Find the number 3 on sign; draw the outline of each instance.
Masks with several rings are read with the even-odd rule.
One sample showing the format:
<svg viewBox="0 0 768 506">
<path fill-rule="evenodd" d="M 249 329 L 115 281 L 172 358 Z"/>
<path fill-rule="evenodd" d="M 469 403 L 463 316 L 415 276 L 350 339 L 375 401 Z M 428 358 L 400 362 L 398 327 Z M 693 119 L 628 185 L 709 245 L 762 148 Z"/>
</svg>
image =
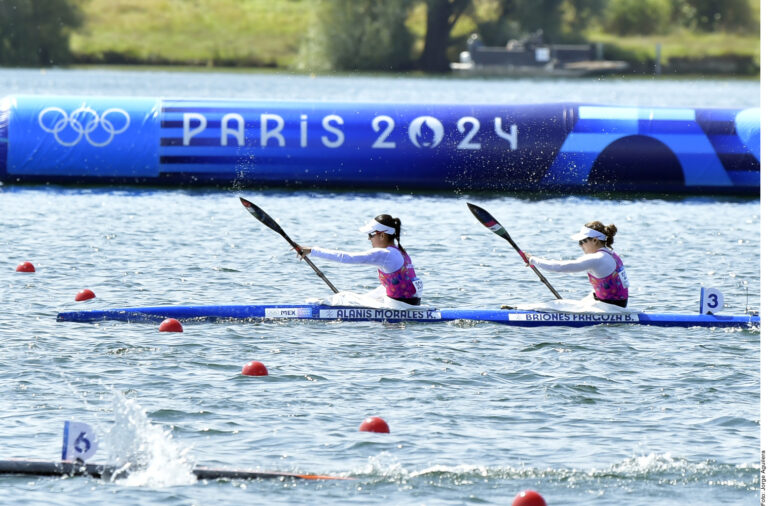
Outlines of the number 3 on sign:
<svg viewBox="0 0 768 506">
<path fill-rule="evenodd" d="M 721 291 L 715 288 L 711 288 L 701 287 L 700 310 L 700 314 L 706 314 L 708 313 L 713 314 L 719 311 L 723 308 L 723 295 Z"/>
</svg>

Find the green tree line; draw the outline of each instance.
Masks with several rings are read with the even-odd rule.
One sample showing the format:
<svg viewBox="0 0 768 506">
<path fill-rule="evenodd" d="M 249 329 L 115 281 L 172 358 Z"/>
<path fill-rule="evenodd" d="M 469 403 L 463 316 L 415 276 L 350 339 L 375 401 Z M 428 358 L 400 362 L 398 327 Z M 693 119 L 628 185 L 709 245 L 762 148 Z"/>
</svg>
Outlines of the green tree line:
<svg viewBox="0 0 768 506">
<path fill-rule="evenodd" d="M 307 27 L 302 27 L 301 41 L 296 43 L 295 66 L 311 70 L 418 70 L 440 72 L 448 70 L 450 61 L 464 48 L 468 31 L 476 32 L 486 45 L 504 45 L 507 41 L 541 30 L 545 42 L 573 43 L 585 41 L 593 30 L 622 37 L 655 34 L 669 34 L 681 29 L 700 34 L 713 33 L 759 34 L 759 0 L 387 0 L 304 0 L 311 13 Z M 82 55 L 72 54 L 69 37 L 83 26 L 86 7 L 91 0 L 0 0 L 0 66 L 38 66 L 63 65 L 77 60 Z M 266 8 L 278 3 L 299 5 L 303 0 L 277 0 L 273 3 L 254 0 L 221 0 L 220 8 L 229 10 Z M 211 22 L 216 23 L 215 12 L 210 12 Z M 285 25 L 296 21 L 286 18 Z"/>
<path fill-rule="evenodd" d="M 70 33 L 82 24 L 82 13 L 79 4 L 72 0 L 0 0 L 0 64 L 8 66 L 47 66 L 68 62 L 70 57 L 68 40 Z"/>
<path fill-rule="evenodd" d="M 471 20 L 485 45 L 505 45 L 508 40 L 541 30 L 545 42 L 583 42 L 588 28 L 599 26 L 606 32 L 622 36 L 631 35 L 664 34 L 677 27 L 699 32 L 727 31 L 741 33 L 759 33 L 759 6 L 749 0 L 416 0 L 387 0 L 385 9 L 390 15 L 375 15 L 376 7 L 383 3 L 378 0 L 320 0 L 312 34 L 307 43 L 313 50 L 311 63 L 306 60 L 307 66 L 329 69 L 388 69 L 397 70 L 414 68 L 430 72 L 440 72 L 448 69 L 451 50 L 463 49 L 464 40 L 451 36 L 461 18 Z M 419 7 L 426 9 L 425 29 L 420 50 L 414 55 L 405 49 L 413 42 L 413 34 L 404 29 L 408 13 Z M 367 37 L 365 33 L 376 33 L 375 37 Z M 394 44 L 381 43 L 388 40 L 398 42 Z"/>
</svg>

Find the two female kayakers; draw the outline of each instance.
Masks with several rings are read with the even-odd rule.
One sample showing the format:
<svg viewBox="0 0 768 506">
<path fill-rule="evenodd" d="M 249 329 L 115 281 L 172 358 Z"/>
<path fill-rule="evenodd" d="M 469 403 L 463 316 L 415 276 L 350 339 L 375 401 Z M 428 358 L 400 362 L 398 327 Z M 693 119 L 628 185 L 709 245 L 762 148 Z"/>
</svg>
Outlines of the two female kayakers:
<svg viewBox="0 0 768 506">
<path fill-rule="evenodd" d="M 422 290 L 422 282 L 416 274 L 410 257 L 400 243 L 401 220 L 383 213 L 362 226 L 359 231 L 366 233 L 371 242 L 372 248 L 365 251 L 354 253 L 317 247 L 301 247 L 300 257 L 310 256 L 347 264 L 360 264 L 377 266 L 379 278 L 382 286 L 377 291 L 384 292 L 387 297 L 413 305 L 420 305 Z"/>
<path fill-rule="evenodd" d="M 621 258 L 613 251 L 612 247 L 617 228 L 614 224 L 606 226 L 597 220 L 584 225 L 578 233 L 570 237 L 577 242 L 585 254 L 575 260 L 563 261 L 550 260 L 525 254 L 529 264 L 548 271 L 570 273 L 586 271 L 590 282 L 594 290 L 593 296 L 596 300 L 623 307 L 627 306 L 629 291 L 629 281 Z"/>
</svg>

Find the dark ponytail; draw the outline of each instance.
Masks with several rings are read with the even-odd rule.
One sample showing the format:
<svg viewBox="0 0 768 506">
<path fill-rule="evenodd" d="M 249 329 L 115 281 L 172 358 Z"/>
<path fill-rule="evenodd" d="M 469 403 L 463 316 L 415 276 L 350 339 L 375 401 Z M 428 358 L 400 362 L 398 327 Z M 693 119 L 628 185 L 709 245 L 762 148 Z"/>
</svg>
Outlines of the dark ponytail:
<svg viewBox="0 0 768 506">
<path fill-rule="evenodd" d="M 398 218 L 394 218 L 390 215 L 386 214 L 375 216 L 375 220 L 383 225 L 390 227 L 395 229 L 394 239 L 399 250 L 400 250 L 405 254 L 405 250 L 400 243 L 401 220 Z"/>
</svg>

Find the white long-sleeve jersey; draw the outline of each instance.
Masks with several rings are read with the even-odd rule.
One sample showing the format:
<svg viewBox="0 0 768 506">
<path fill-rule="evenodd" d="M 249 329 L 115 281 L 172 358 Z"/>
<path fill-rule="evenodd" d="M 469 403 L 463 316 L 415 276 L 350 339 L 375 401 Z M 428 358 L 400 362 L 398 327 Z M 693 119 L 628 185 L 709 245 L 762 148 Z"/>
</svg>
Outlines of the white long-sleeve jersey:
<svg viewBox="0 0 768 506">
<path fill-rule="evenodd" d="M 530 264 L 545 270 L 553 272 L 573 273 L 586 271 L 597 278 L 603 278 L 613 273 L 616 268 L 616 262 L 606 248 L 601 248 L 598 252 L 583 255 L 575 260 L 565 260 L 563 261 L 551 260 L 533 256 L 528 258 Z"/>
<path fill-rule="evenodd" d="M 395 247 L 379 248 L 374 248 L 361 252 L 347 252 L 339 250 L 326 249 L 320 247 L 312 246 L 310 256 L 316 258 L 320 258 L 346 264 L 356 264 L 373 265 L 385 273 L 390 273 L 396 271 L 401 268 L 404 262 L 404 258 L 399 249 Z"/>
</svg>

